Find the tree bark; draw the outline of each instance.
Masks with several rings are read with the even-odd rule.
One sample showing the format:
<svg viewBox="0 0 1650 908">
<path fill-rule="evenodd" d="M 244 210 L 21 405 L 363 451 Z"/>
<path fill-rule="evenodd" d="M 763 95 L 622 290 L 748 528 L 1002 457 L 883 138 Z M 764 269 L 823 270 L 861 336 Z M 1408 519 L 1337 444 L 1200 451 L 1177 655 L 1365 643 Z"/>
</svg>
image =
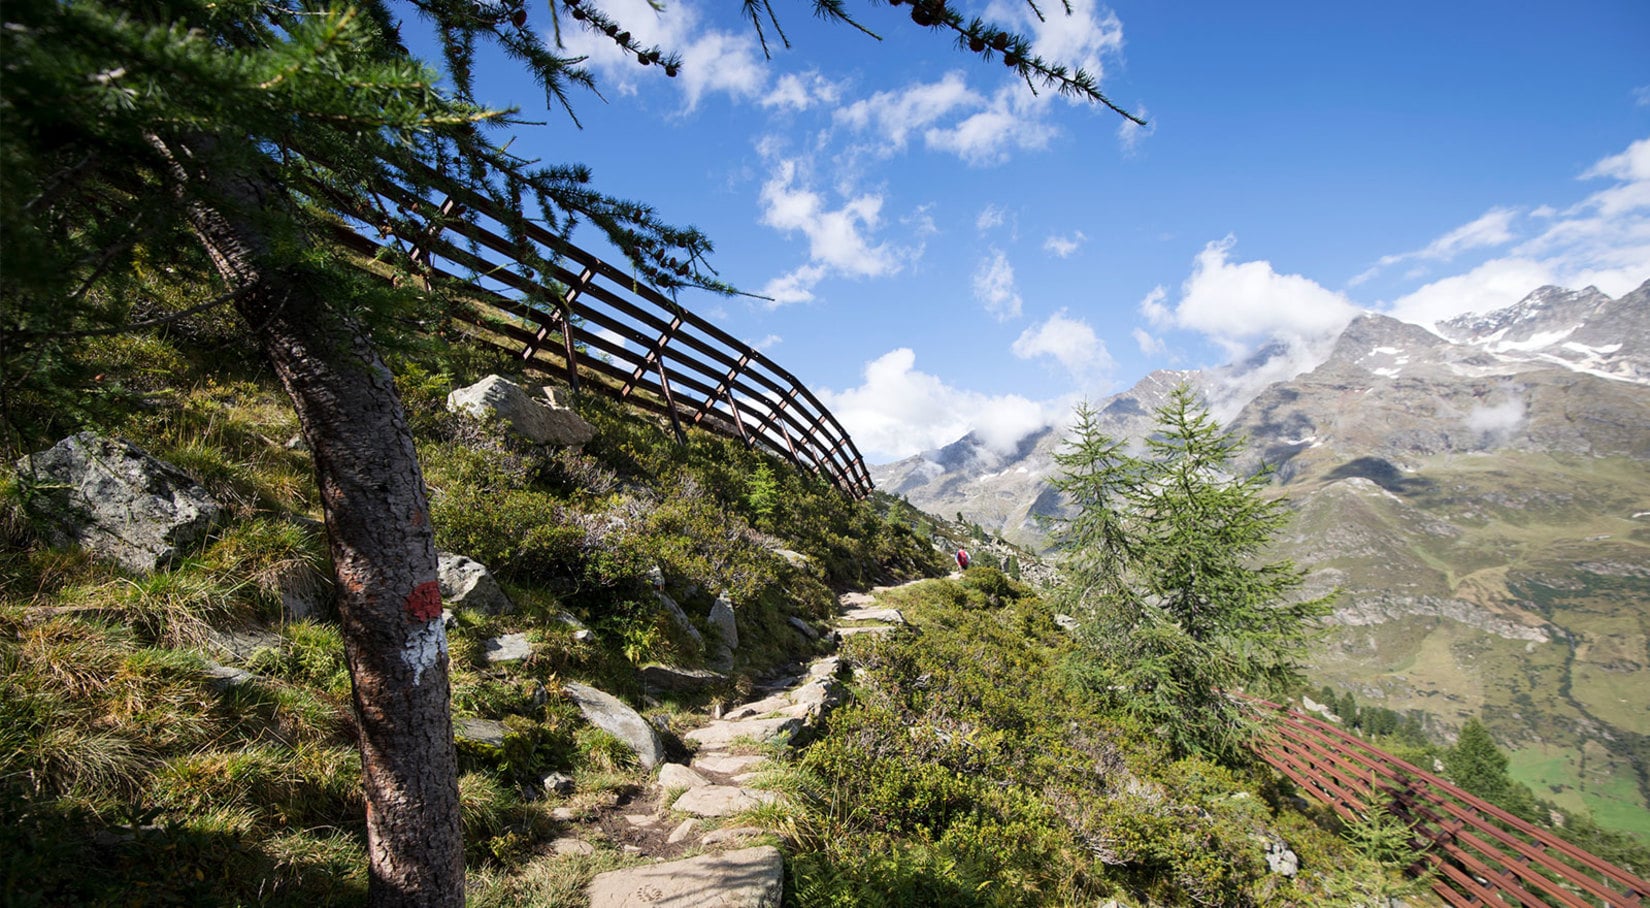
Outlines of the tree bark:
<svg viewBox="0 0 1650 908">
<path fill-rule="evenodd" d="M 301 267 L 272 268 L 267 227 L 259 214 L 267 205 L 285 206 L 285 193 L 269 180 L 250 173 L 217 174 L 208 167 L 202 178 L 224 204 L 191 206 L 191 224 L 225 278 L 239 291 L 235 306 L 292 400 L 311 453 L 334 565 L 343 638 L 351 677 L 364 780 L 370 872 L 369 904 L 376 906 L 462 905 L 464 877 L 456 760 L 450 709 L 448 656 L 426 492 L 409 427 L 392 376 L 361 324 L 327 303 L 328 273 Z M 190 142 L 195 155 L 211 150 Z"/>
</svg>

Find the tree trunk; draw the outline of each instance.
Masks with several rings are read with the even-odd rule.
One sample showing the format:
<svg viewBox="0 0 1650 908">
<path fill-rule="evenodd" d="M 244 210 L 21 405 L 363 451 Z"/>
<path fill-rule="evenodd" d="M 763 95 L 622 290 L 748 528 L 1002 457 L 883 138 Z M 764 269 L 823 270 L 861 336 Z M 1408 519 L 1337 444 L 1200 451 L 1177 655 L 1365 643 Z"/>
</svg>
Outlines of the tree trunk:
<svg viewBox="0 0 1650 908">
<path fill-rule="evenodd" d="M 426 493 L 411 434 L 392 376 L 360 324 L 327 303 L 328 274 L 303 268 L 271 269 L 267 231 L 258 214 L 266 204 L 287 205 L 284 193 L 269 181 L 243 172 L 225 176 L 208 172 L 204 178 L 224 204 L 192 206 L 192 224 L 220 271 L 241 293 L 235 305 L 293 401 L 312 459 L 334 563 L 343 636 L 358 720 L 366 803 L 371 906 L 462 905 L 464 878 L 455 750 L 450 710 L 449 664 Z M 190 142 L 196 155 L 210 150 Z"/>
</svg>

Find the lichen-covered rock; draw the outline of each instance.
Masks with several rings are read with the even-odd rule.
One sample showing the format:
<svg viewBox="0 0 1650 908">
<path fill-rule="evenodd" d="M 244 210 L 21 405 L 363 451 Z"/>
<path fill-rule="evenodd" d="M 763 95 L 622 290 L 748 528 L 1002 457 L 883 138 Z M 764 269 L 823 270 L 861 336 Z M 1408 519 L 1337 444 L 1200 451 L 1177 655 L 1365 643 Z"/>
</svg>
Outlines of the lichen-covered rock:
<svg viewBox="0 0 1650 908">
<path fill-rule="evenodd" d="M 591 724 L 615 736 L 634 752 L 643 768 L 651 769 L 663 760 L 663 747 L 656 731 L 633 709 L 612 695 L 586 685 L 571 682 L 563 684 L 563 690 L 574 702 Z"/>
<path fill-rule="evenodd" d="M 728 676 L 711 670 L 686 668 L 662 665 L 649 665 L 641 668 L 641 676 L 645 688 L 652 691 L 675 693 L 697 693 L 717 687 L 728 681 Z"/>
<path fill-rule="evenodd" d="M 519 386 L 497 375 L 490 375 L 475 384 L 453 391 L 448 395 L 447 406 L 450 411 L 465 413 L 480 419 L 492 415 L 502 420 L 515 432 L 533 443 L 567 447 L 583 445 L 594 437 L 596 429 L 569 408 L 553 407 L 550 400 L 536 398 Z"/>
<path fill-rule="evenodd" d="M 67 438 L 47 450 L 25 458 L 17 464 L 19 473 L 38 485 L 37 515 L 45 519 L 49 541 L 56 545 L 79 545 L 95 555 L 112 560 L 133 572 L 148 573 L 168 565 L 178 556 L 201 542 L 221 515 L 222 507 L 200 486 L 176 468 L 153 457 L 128 442 L 85 432 Z"/>
<path fill-rule="evenodd" d="M 506 614 L 514 611 L 515 605 L 504 592 L 485 565 L 465 556 L 444 552 L 438 554 L 438 578 L 442 598 L 458 606 L 491 615 Z"/>
</svg>

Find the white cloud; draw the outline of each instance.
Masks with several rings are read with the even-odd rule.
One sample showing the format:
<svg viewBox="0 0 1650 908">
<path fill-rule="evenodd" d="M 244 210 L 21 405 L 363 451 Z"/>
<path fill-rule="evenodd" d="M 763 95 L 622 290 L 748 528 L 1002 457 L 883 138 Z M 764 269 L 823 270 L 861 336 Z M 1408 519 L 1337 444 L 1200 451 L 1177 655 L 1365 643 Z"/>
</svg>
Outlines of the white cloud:
<svg viewBox="0 0 1650 908">
<path fill-rule="evenodd" d="M 1004 163 L 1015 150 L 1036 150 L 1045 148 L 1059 131 L 1041 118 L 1041 106 L 1036 97 L 1025 92 L 1023 85 L 1011 84 L 998 91 L 985 108 L 949 126 L 932 126 L 923 132 L 927 148 L 953 153 L 970 165 L 983 166 Z"/>
<path fill-rule="evenodd" d="M 1144 105 L 1138 105 L 1131 111 L 1146 121 L 1144 126 L 1126 118 L 1121 118 L 1117 130 L 1117 137 L 1119 144 L 1125 155 L 1132 155 L 1138 152 L 1140 144 L 1156 133 L 1157 121 L 1151 118 L 1150 113 Z"/>
<path fill-rule="evenodd" d="M 1348 284 L 1354 286 L 1364 283 L 1385 268 L 1402 262 L 1417 260 L 1441 262 L 1450 261 L 1465 251 L 1504 245 L 1517 238 L 1511 229 L 1512 222 L 1519 214 L 1518 209 L 1499 207 L 1490 210 L 1478 218 L 1439 237 L 1421 249 L 1403 253 L 1383 256 L 1375 265 L 1353 278 Z"/>
<path fill-rule="evenodd" d="M 1612 183 L 1562 211 L 1542 205 L 1543 230 L 1510 249 L 1508 255 L 1483 261 L 1466 272 L 1433 281 L 1391 302 L 1386 308 L 1395 317 L 1425 325 L 1466 313 L 1483 313 L 1514 304 L 1536 288 L 1549 284 L 1577 289 L 1593 285 L 1606 294 L 1619 297 L 1650 278 L 1650 139 L 1641 139 L 1620 153 L 1605 157 L 1579 175 L 1582 180 L 1608 180 Z"/>
<path fill-rule="evenodd" d="M 688 0 L 679 0 L 656 8 L 646 0 L 603 0 L 602 10 L 632 34 L 634 43 L 644 48 L 654 46 L 678 51 L 683 62 L 677 79 L 667 79 L 661 67 L 640 67 L 632 56 L 620 50 L 612 40 L 567 17 L 562 24 L 562 42 L 570 53 L 587 57 L 587 66 L 599 75 L 603 84 L 626 94 L 636 93 L 646 79 L 657 85 L 673 84 L 683 93 L 685 109 L 693 110 L 708 92 L 722 92 L 748 100 L 760 97 L 770 74 L 754 36 L 746 32 L 726 32 L 702 28 L 699 7 Z"/>
<path fill-rule="evenodd" d="M 988 204 L 979 214 L 976 219 L 976 229 L 982 232 L 1001 226 L 1005 222 L 1006 216 L 1005 210 L 993 204 Z"/>
<path fill-rule="evenodd" d="M 884 140 L 883 155 L 904 149 L 910 136 L 923 130 L 962 109 L 973 109 L 984 105 L 984 99 L 967 86 L 964 76 L 960 71 L 949 71 L 938 82 L 913 84 L 894 91 L 881 92 L 837 110 L 834 115 L 837 122 L 857 130 L 874 132 Z"/>
<path fill-rule="evenodd" d="M 916 354 L 909 348 L 898 348 L 865 365 L 862 385 L 838 393 L 827 389 L 820 392 L 821 400 L 845 427 L 868 458 L 874 461 L 900 458 L 946 445 L 973 431 L 991 448 L 1005 453 L 1029 433 L 1048 425 L 1066 409 L 1064 403 L 1043 404 L 1015 395 L 991 396 L 950 386 L 937 377 L 914 369 Z"/>
<path fill-rule="evenodd" d="M 1069 236 L 1052 235 L 1045 239 L 1043 246 L 1044 250 L 1060 258 L 1066 258 L 1073 254 L 1087 239 L 1086 235 L 1080 229 Z"/>
<path fill-rule="evenodd" d="M 1478 406 L 1468 413 L 1466 420 L 1468 427 L 1478 433 L 1486 435 L 1505 435 L 1517 428 L 1524 421 L 1526 409 L 1524 402 L 1515 396 L 1499 404 Z"/>
<path fill-rule="evenodd" d="M 1015 285 L 1014 268 L 1003 251 L 993 248 L 989 258 L 981 262 L 973 277 L 973 292 L 976 299 L 983 303 L 987 311 L 1001 322 L 1020 317 L 1022 310 L 1022 300 Z"/>
<path fill-rule="evenodd" d="M 1636 87 L 1632 90 L 1632 94 L 1635 106 L 1644 107 L 1650 107 L 1650 85 Z"/>
<path fill-rule="evenodd" d="M 1011 351 L 1020 359 L 1030 359 L 1045 356 L 1055 359 L 1084 391 L 1098 390 L 1096 386 L 1109 378 L 1116 365 L 1105 345 L 1087 322 L 1067 316 L 1067 310 L 1062 309 L 1043 322 L 1027 328 L 1011 345 Z"/>
<path fill-rule="evenodd" d="M 770 334 L 766 336 L 750 345 L 756 349 L 765 352 L 769 351 L 783 343 L 783 339 L 780 335 L 774 334 Z"/>
<path fill-rule="evenodd" d="M 1277 340 L 1293 347 L 1338 333 L 1359 311 L 1349 299 L 1300 275 L 1277 273 L 1268 261 L 1230 262 L 1227 257 L 1236 240 L 1232 236 L 1210 243 L 1197 255 L 1191 274 L 1182 285 L 1180 300 L 1171 308 L 1164 305 L 1165 294 L 1156 289 L 1141 302 L 1141 311 L 1159 327 L 1171 326 L 1201 332 L 1234 356 L 1248 349 L 1256 339 Z"/>
<path fill-rule="evenodd" d="M 764 308 L 771 310 L 790 304 L 810 302 L 814 299 L 813 288 L 827 275 L 827 269 L 820 265 L 804 265 L 778 278 L 771 279 L 758 294 L 769 299 L 763 301 Z"/>
<path fill-rule="evenodd" d="M 809 239 L 811 262 L 848 275 L 867 277 L 887 275 L 900 270 L 900 257 L 888 243 L 874 243 L 869 237 L 878 228 L 883 200 L 882 195 L 867 193 L 845 200 L 839 207 L 830 208 L 822 195 L 802 184 L 799 160 L 782 158 L 776 162 L 773 173 L 761 190 L 762 222 L 783 231 L 799 231 Z"/>
<path fill-rule="evenodd" d="M 1084 69 L 1097 80 L 1103 77 L 1105 60 L 1120 54 L 1124 45 L 1122 23 L 1114 12 L 1094 0 L 1070 0 L 1064 10 L 1051 8 L 1041 17 L 1024 4 L 1010 0 L 993 0 L 986 10 L 985 19 L 1017 27 L 1031 40 L 1035 53 L 1051 62 Z"/>
<path fill-rule="evenodd" d="M 1142 328 L 1137 327 L 1132 330 L 1131 335 L 1136 342 L 1142 354 L 1150 356 L 1155 355 L 1160 355 L 1166 352 L 1166 343 L 1161 339 L 1153 336 Z"/>
<path fill-rule="evenodd" d="M 807 110 L 816 106 L 828 106 L 836 104 L 840 97 L 841 89 L 837 84 L 829 81 L 814 70 L 804 74 L 784 74 L 776 81 L 773 87 L 759 102 L 763 107 L 797 111 Z"/>
</svg>

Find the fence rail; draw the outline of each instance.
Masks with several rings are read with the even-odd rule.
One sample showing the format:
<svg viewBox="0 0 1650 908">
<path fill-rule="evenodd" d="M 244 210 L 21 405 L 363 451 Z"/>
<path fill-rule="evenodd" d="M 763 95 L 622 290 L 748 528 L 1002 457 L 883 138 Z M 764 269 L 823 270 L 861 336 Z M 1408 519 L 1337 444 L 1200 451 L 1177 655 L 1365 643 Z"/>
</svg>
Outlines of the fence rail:
<svg viewBox="0 0 1650 908">
<path fill-rule="evenodd" d="M 338 206 L 348 221 L 339 225 L 335 238 L 368 261 L 379 257 L 389 243 L 401 243 L 426 283 L 449 286 L 460 303 L 453 313 L 461 331 L 473 341 L 505 350 L 530 366 L 566 378 L 575 391 L 588 388 L 667 418 L 679 440 L 686 441 L 685 427 L 694 426 L 763 448 L 820 475 L 856 499 L 869 495 L 874 485 L 859 450 L 841 424 L 808 388 L 769 357 L 609 263 L 530 222 L 510 222 L 487 199 L 459 188 L 444 200 L 427 199 L 401 186 L 386 186 L 379 193 L 392 207 L 430 214 L 421 230 L 405 228 L 406 221 Z M 370 235 L 379 231 L 383 244 Z"/>
<path fill-rule="evenodd" d="M 1256 750 L 1263 759 L 1348 821 L 1381 808 L 1412 824 L 1416 844 L 1425 847 L 1412 873 L 1432 871 L 1434 892 L 1451 906 L 1509 905 L 1593 908 L 1600 906 L 1642 906 L 1650 888 L 1650 881 L 1609 863 L 1462 790 L 1439 777 L 1380 750 L 1334 726 L 1265 701 L 1253 701 L 1275 710 L 1268 735 Z"/>
</svg>

